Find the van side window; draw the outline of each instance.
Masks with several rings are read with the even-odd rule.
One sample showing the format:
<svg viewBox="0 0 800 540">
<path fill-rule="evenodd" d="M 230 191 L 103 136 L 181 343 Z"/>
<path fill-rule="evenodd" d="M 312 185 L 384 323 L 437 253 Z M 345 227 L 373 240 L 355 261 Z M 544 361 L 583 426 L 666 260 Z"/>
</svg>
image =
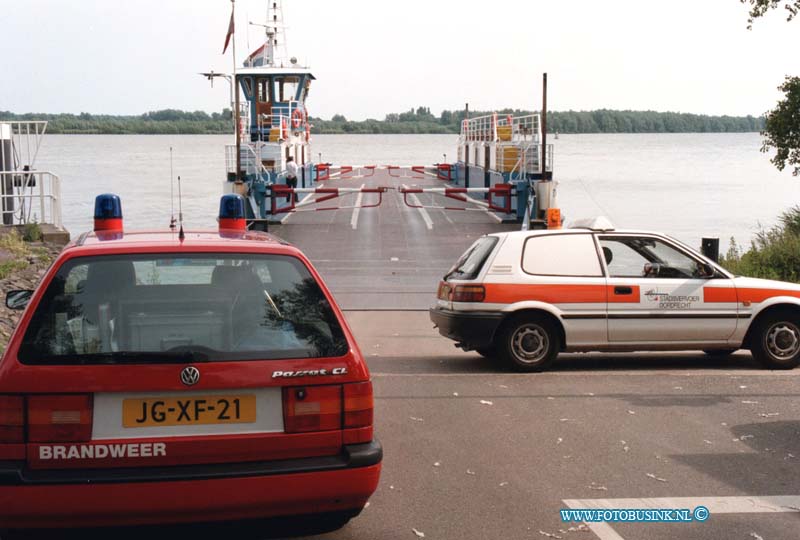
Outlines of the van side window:
<svg viewBox="0 0 800 540">
<path fill-rule="evenodd" d="M 609 277 L 687 278 L 699 277 L 698 262 L 670 245 L 658 239 L 649 237 L 621 236 L 617 237 L 601 237 L 600 242 L 609 272 Z"/>
<path fill-rule="evenodd" d="M 522 268 L 525 273 L 536 275 L 566 276 L 585 277 L 602 277 L 603 274 L 594 240 L 590 234 L 552 234 L 554 235 L 532 236 L 525 241 L 522 259 Z"/>
</svg>

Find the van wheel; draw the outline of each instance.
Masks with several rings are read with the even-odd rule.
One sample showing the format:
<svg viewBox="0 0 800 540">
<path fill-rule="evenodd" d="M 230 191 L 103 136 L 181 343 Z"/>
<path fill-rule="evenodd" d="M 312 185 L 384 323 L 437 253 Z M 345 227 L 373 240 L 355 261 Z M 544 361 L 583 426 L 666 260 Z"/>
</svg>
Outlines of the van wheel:
<svg viewBox="0 0 800 540">
<path fill-rule="evenodd" d="M 755 359 L 759 361 L 765 368 L 774 369 L 791 369 L 800 364 L 800 323 L 797 316 L 789 312 L 779 312 L 768 316 L 759 321 L 753 341 L 751 351 Z"/>
<path fill-rule="evenodd" d="M 731 349 L 713 349 L 703 350 L 704 353 L 709 356 L 715 358 L 723 358 L 729 356 L 739 349 L 735 349 L 729 348 Z"/>
<path fill-rule="evenodd" d="M 560 337 L 551 321 L 544 317 L 533 315 L 527 315 L 510 320 L 502 329 L 496 343 L 497 355 L 510 367 L 515 370 L 525 372 L 534 372 L 543 370 L 550 366 L 557 356 L 560 349 Z"/>
</svg>

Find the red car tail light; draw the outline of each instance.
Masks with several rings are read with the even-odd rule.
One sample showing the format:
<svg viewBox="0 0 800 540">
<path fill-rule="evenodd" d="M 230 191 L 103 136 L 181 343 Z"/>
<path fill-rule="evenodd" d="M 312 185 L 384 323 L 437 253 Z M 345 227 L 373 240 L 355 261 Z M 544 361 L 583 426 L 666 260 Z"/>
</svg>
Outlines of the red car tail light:
<svg viewBox="0 0 800 540">
<path fill-rule="evenodd" d="M 367 382 L 348 384 L 344 384 L 344 428 L 353 428 L 368 427 L 372 425 L 373 421 L 373 394 L 372 383 L 368 381 Z"/>
<path fill-rule="evenodd" d="M 342 385 L 330 385 L 328 386 L 313 386 L 284 388 L 283 393 L 284 415 L 284 427 L 286 433 L 297 433 L 317 431 L 337 430 L 342 428 Z"/>
<path fill-rule="evenodd" d="M 451 302 L 483 302 L 485 298 L 485 289 L 483 286 L 473 285 L 457 285 L 453 290 L 451 294 Z"/>
<path fill-rule="evenodd" d="M 0 443 L 24 443 L 24 399 L 20 396 L 0 396 Z"/>
<path fill-rule="evenodd" d="M 77 442 L 90 440 L 92 431 L 92 415 L 93 407 L 91 395 L 35 395 L 28 397 L 28 436 L 29 442 Z"/>
</svg>

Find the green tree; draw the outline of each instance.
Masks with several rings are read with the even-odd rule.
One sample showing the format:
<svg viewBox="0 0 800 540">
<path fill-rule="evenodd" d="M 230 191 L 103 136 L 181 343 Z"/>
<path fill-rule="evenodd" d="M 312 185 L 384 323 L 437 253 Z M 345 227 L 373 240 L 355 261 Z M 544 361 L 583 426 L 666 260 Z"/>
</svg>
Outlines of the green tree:
<svg viewBox="0 0 800 540">
<path fill-rule="evenodd" d="M 777 103 L 775 108 L 767 113 L 763 132 L 764 140 L 760 151 L 767 152 L 774 148 L 777 154 L 770 160 L 779 170 L 783 170 L 787 165 L 795 167 L 791 173 L 795 176 L 800 176 L 800 77 L 786 77 L 783 84 L 777 88 L 785 93 L 785 98 Z"/>
<path fill-rule="evenodd" d="M 739 0 L 744 4 L 749 4 L 750 8 L 748 22 L 748 29 L 752 28 L 753 20 L 764 16 L 769 10 L 778 8 L 781 4 L 787 12 L 787 21 L 791 21 L 800 11 L 800 0 Z"/>
<path fill-rule="evenodd" d="M 767 113 L 764 130 L 761 135 L 765 137 L 760 151 L 767 152 L 774 148 L 777 154 L 770 160 L 779 170 L 783 170 L 787 164 L 794 167 L 792 174 L 800 177 L 800 77 L 788 76 L 779 88 L 785 94 L 785 98 L 779 102 L 775 108 Z M 800 0 L 739 0 L 750 6 L 748 26 L 751 30 L 754 19 L 762 17 L 769 11 L 782 6 L 787 12 L 787 21 L 790 21 L 800 13 Z"/>
</svg>

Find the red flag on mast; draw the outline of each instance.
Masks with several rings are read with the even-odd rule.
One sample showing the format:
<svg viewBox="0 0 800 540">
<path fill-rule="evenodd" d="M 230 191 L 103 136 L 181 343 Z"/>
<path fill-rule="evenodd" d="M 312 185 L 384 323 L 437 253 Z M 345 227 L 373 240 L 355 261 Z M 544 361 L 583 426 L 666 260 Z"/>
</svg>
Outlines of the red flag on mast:
<svg viewBox="0 0 800 540">
<path fill-rule="evenodd" d="M 225 54 L 229 44 L 230 40 L 234 33 L 234 13 L 232 7 L 232 11 L 228 29 L 222 54 Z"/>
</svg>

